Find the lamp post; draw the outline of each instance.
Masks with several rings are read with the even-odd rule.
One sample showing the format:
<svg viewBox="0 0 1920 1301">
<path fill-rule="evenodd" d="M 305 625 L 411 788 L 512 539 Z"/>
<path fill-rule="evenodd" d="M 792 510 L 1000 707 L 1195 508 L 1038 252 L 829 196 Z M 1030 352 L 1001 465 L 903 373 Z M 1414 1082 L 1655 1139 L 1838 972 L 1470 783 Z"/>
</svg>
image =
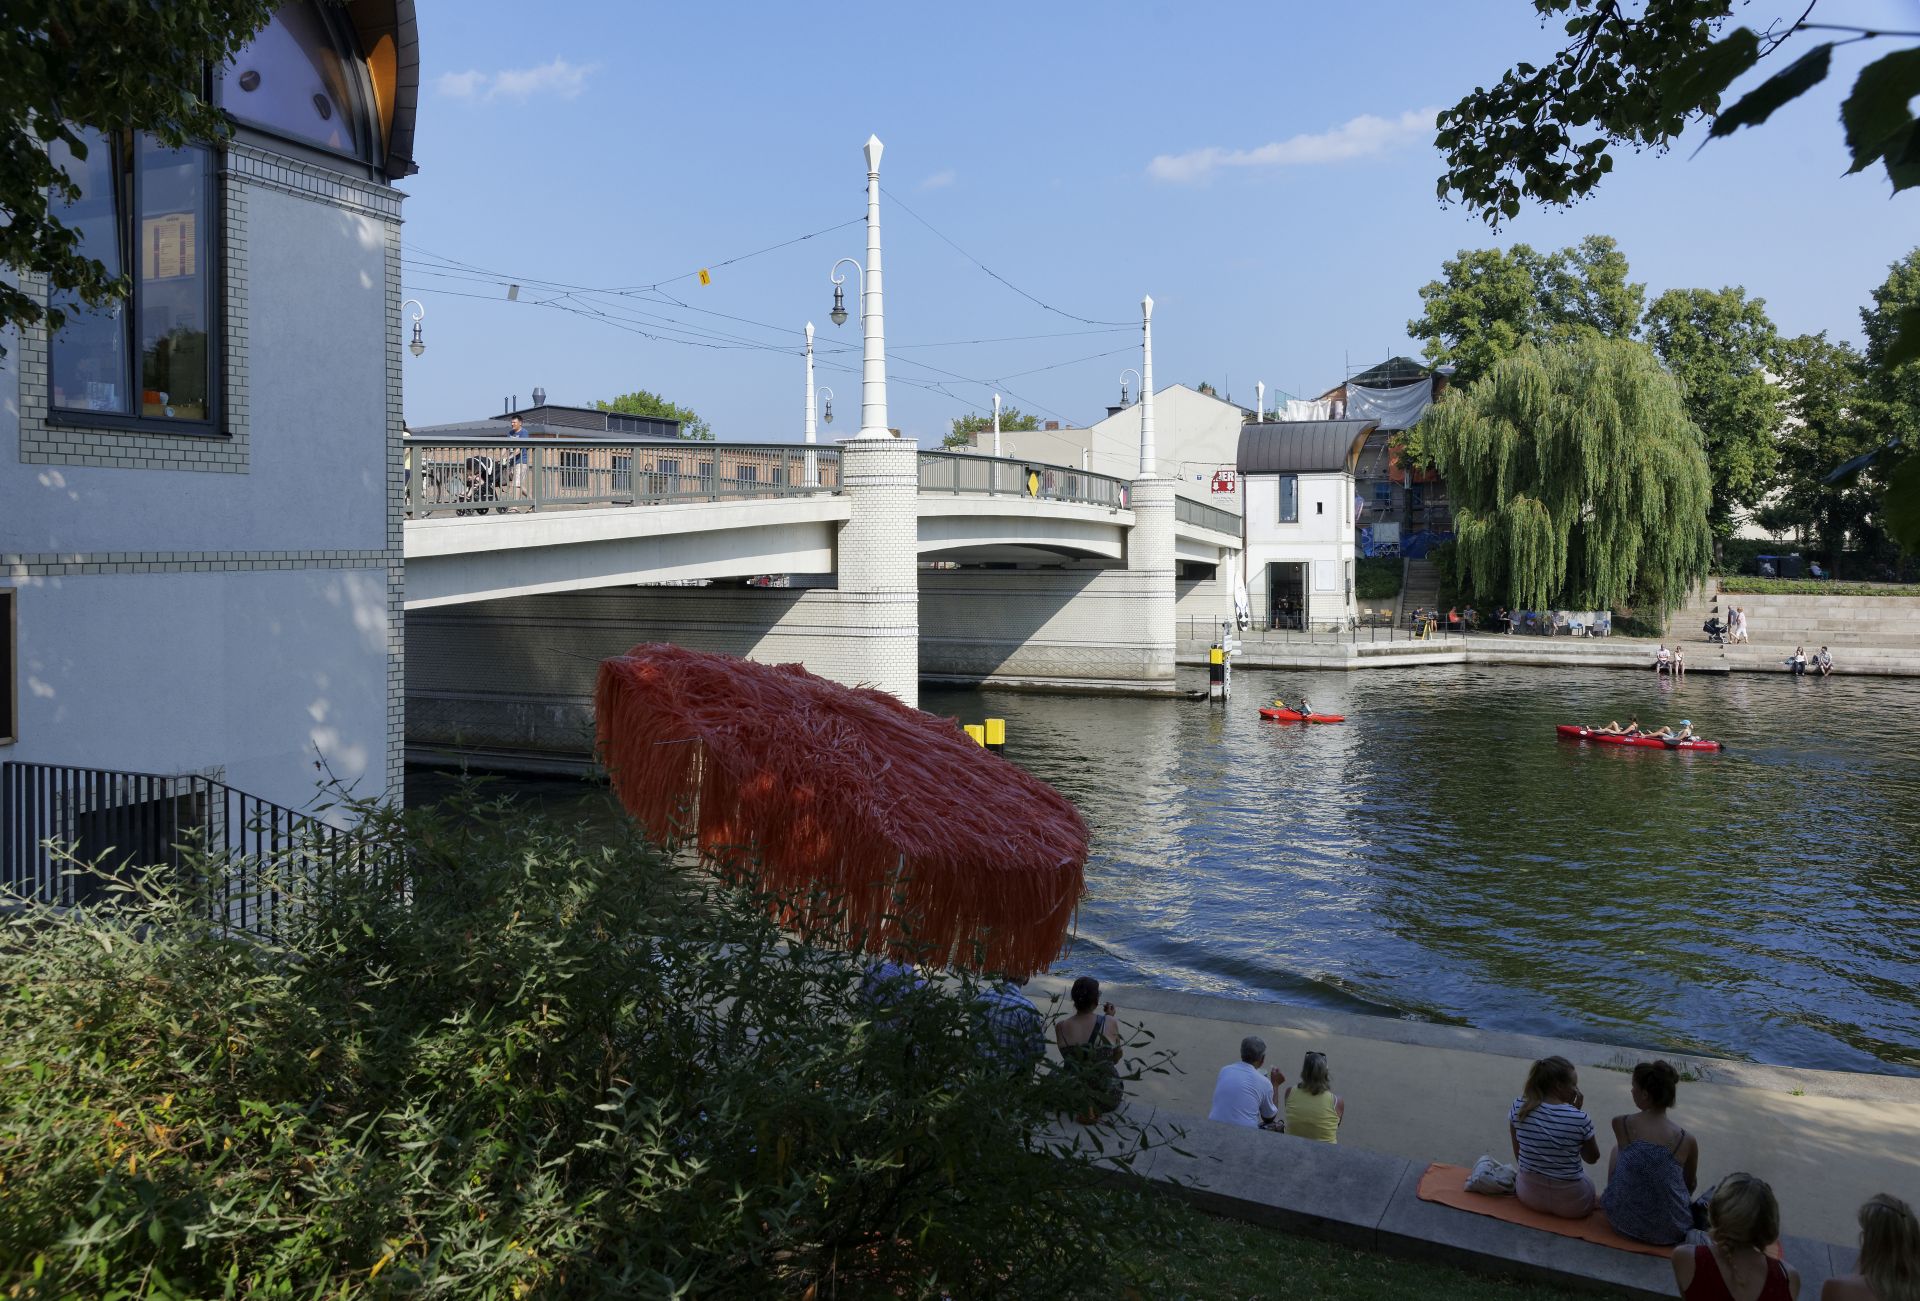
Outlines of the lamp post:
<svg viewBox="0 0 1920 1301">
<path fill-rule="evenodd" d="M 805 327 L 805 390 L 804 441 L 807 447 L 804 457 L 804 484 L 809 487 L 818 486 L 817 454 L 813 447 L 816 442 L 814 365 L 813 349 L 815 326 L 810 320 Z"/>
<path fill-rule="evenodd" d="M 992 396 L 992 402 L 993 456 L 997 459 L 1001 457 L 1001 432 L 1000 423 L 1001 395 L 996 391 Z"/>
<path fill-rule="evenodd" d="M 1133 368 L 1125 368 L 1120 374 L 1121 387 L 1120 400 L 1120 406 L 1124 409 L 1128 404 L 1128 391 L 1126 381 L 1128 376 L 1132 375 L 1138 383 L 1141 374 Z"/>
<path fill-rule="evenodd" d="M 864 147 L 867 169 L 867 253 L 864 265 L 852 258 L 841 258 L 829 273 L 836 290 L 831 317 L 837 326 L 846 320 L 840 265 L 851 263 L 861 274 L 861 314 L 863 334 L 862 416 L 857 438 L 884 438 L 892 436 L 888 425 L 884 349 L 883 284 L 879 205 L 880 193 L 879 168 L 884 146 L 877 136 L 870 136 Z"/>
<path fill-rule="evenodd" d="M 407 346 L 412 355 L 417 358 L 425 352 L 425 346 L 422 335 L 422 323 L 424 316 L 424 306 L 418 299 L 408 299 L 401 304 L 403 311 L 410 303 L 415 309 L 412 316 L 413 324 L 411 339 Z"/>
<path fill-rule="evenodd" d="M 1139 477 L 1144 479 L 1157 477 L 1154 421 L 1153 413 L 1151 312 L 1154 304 L 1150 295 L 1142 299 L 1143 327 L 1143 353 L 1141 371 L 1141 424 Z"/>
</svg>

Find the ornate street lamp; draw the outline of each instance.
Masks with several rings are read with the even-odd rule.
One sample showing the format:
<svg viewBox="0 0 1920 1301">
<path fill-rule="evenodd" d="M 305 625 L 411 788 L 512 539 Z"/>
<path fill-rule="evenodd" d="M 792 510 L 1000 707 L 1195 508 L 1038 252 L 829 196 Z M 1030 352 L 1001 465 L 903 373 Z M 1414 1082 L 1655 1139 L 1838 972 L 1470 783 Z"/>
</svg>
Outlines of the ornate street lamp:
<svg viewBox="0 0 1920 1301">
<path fill-rule="evenodd" d="M 412 317 L 413 323 L 411 339 L 407 346 L 412 355 L 417 358 L 423 354 L 425 350 L 421 323 L 424 317 L 424 306 L 418 299 L 407 299 L 402 304 L 403 312 L 410 303 L 415 309 Z"/>
<path fill-rule="evenodd" d="M 859 271 L 862 306 L 863 347 L 861 427 L 856 436 L 862 438 L 892 437 L 887 418 L 886 377 L 884 354 L 883 287 L 879 208 L 879 168 L 883 146 L 876 136 L 870 136 L 864 150 L 868 169 L 867 256 L 864 264 L 852 258 L 841 258 L 830 270 L 830 279 L 835 288 L 830 318 L 836 326 L 843 324 L 848 316 L 844 301 L 844 277 L 839 267 L 850 264 Z"/>
</svg>

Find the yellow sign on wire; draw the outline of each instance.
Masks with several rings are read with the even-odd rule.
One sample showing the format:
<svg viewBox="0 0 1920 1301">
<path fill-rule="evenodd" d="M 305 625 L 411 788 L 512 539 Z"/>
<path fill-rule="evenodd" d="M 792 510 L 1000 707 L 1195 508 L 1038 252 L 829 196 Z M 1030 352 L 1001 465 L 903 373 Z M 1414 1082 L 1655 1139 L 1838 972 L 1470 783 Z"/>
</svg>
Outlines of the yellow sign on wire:
<svg viewBox="0 0 1920 1301">
<path fill-rule="evenodd" d="M 698 271 L 699 283 L 703 286 L 709 286 L 712 282 L 712 277 L 709 269 L 703 268 Z"/>
</svg>

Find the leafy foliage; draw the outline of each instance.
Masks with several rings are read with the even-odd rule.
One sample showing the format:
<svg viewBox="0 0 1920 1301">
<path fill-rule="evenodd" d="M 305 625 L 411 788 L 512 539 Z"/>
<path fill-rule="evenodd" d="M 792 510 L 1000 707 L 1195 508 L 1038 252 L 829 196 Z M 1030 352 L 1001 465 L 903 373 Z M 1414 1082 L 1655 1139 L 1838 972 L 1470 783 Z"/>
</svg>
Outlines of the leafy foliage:
<svg viewBox="0 0 1920 1301">
<path fill-rule="evenodd" d="M 56 301 L 76 297 L 95 306 L 126 298 L 130 282 L 81 252 L 78 232 L 60 220 L 61 207 L 79 197 L 74 182 L 48 149 L 59 141 L 81 161 L 87 156 L 84 129 L 149 131 L 169 146 L 223 139 L 229 130 L 225 115 L 201 98 L 202 70 L 224 62 L 265 26 L 277 4 L 272 0 L 171 0 L 164 4 L 139 4 L 116 0 L 10 0 L 0 29 L 0 188 L 0 265 L 47 282 Z M 24 328 L 44 320 L 53 330 L 63 325 L 66 313 L 12 282 L 0 279 L 0 323 Z"/>
<path fill-rule="evenodd" d="M 1735 508 L 1757 504 L 1772 482 L 1777 456 L 1775 436 L 1781 416 L 1778 392 L 1767 376 L 1778 347 L 1778 332 L 1765 310 L 1764 300 L 1747 298 L 1743 287 L 1730 287 L 1715 291 L 1701 289 L 1669 290 L 1658 297 L 1646 312 L 1646 340 L 1681 385 L 1689 417 L 1704 435 L 1708 461 L 1713 477 L 1713 501 L 1708 520 L 1719 538 L 1733 533 Z"/>
<path fill-rule="evenodd" d="M 1464 250 L 1442 264 L 1442 276 L 1420 289 L 1424 315 L 1408 322 L 1408 334 L 1425 340 L 1428 361 L 1456 365 L 1456 383 L 1469 384 L 1525 345 L 1563 343 L 1589 332 L 1608 337 L 1629 337 L 1636 331 L 1644 302 L 1645 285 L 1629 281 L 1628 261 L 1610 237 L 1595 235 L 1556 253 L 1542 254 L 1523 243 L 1509 249 Z"/>
<path fill-rule="evenodd" d="M 1004 1069 L 986 1056 L 970 977 L 931 981 L 878 1012 L 861 995 L 861 960 L 775 928 L 750 887 L 724 886 L 616 830 L 593 836 L 470 792 L 440 812 L 372 813 L 372 838 L 391 852 L 328 892 L 282 877 L 296 904 L 277 943 L 250 943 L 208 923 L 196 891 L 137 886 L 113 912 L 17 915 L 0 933 L 7 988 L 0 1010 L 0 1292 L 11 1297 L 516 1297 L 1039 1294 L 1115 1287 L 1134 1228 L 1131 1196 L 1092 1175 L 1090 1135 L 1124 1164 L 1139 1142 L 1119 1121 L 1053 1138 L 1055 1110 L 1072 1102 L 1064 1076 Z M 205 864 L 211 898 L 230 884 Z"/>
<path fill-rule="evenodd" d="M 942 446 L 950 448 L 974 445 L 974 435 L 991 430 L 993 426 L 992 414 L 975 412 L 953 418 L 949 432 L 943 440 Z M 1003 433 L 1036 430 L 1041 427 L 1040 417 L 1013 407 L 1003 407 L 1000 416 L 1000 425 Z"/>
<path fill-rule="evenodd" d="M 1437 466 L 1445 477 L 1454 506 L 1459 589 L 1462 597 L 1522 608 L 1607 608 L 1635 603 L 1662 609 L 1674 606 L 1708 566 L 1711 482 L 1699 432 L 1688 419 L 1678 386 L 1642 344 L 1591 336 L 1545 350 L 1529 346 L 1499 363 L 1472 390 L 1450 392 L 1404 439 L 1413 463 Z"/>
<path fill-rule="evenodd" d="M 1873 469 L 1883 482 L 1884 528 L 1899 544 L 1910 550 L 1920 551 L 1920 361 L 1913 360 L 1914 322 L 1920 321 L 1920 247 L 1891 264 L 1886 280 L 1873 293 L 1873 303 L 1860 312 L 1865 340 L 1866 381 L 1862 389 L 1862 412 L 1885 443 Z"/>
<path fill-rule="evenodd" d="M 676 420 L 680 422 L 680 437 L 684 439 L 711 441 L 715 438 L 710 425 L 692 409 L 671 402 L 656 393 L 642 389 L 616 397 L 610 401 L 600 400 L 595 403 L 596 409 L 634 415 Z"/>
<path fill-rule="evenodd" d="M 1767 516 L 1818 537 L 1831 566 L 1837 567 L 1847 536 L 1864 537 L 1878 504 L 1878 486 L 1871 474 L 1843 483 L 1828 482 L 1833 468 L 1877 445 L 1874 428 L 1863 418 L 1863 363 L 1858 353 L 1845 342 L 1831 342 L 1824 333 L 1787 340 L 1778 353 L 1787 416 L 1779 438 L 1779 498 L 1768 506 Z"/>
<path fill-rule="evenodd" d="M 1397 596 L 1401 590 L 1403 571 L 1402 561 L 1396 557 L 1362 557 L 1356 560 L 1355 585 L 1355 597 L 1362 600 L 1386 600 Z"/>
</svg>

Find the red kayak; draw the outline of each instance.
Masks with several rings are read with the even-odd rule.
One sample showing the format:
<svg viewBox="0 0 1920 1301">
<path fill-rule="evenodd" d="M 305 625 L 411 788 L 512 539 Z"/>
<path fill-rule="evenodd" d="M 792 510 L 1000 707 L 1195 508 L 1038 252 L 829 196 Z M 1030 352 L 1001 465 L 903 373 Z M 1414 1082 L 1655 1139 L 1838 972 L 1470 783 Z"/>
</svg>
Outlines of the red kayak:
<svg viewBox="0 0 1920 1301">
<path fill-rule="evenodd" d="M 1270 707 L 1262 707 L 1257 711 L 1264 720 L 1284 722 L 1331 723 L 1344 722 L 1344 716 L 1340 715 L 1315 714 L 1305 715 L 1293 710 Z"/>
<path fill-rule="evenodd" d="M 1644 735 L 1626 735 L 1604 732 L 1577 725 L 1556 725 L 1559 737 L 1586 740 L 1595 743 L 1657 749 L 1719 751 L 1725 747 L 1718 741 L 1699 739 L 1680 741 L 1667 740 Z"/>
</svg>

